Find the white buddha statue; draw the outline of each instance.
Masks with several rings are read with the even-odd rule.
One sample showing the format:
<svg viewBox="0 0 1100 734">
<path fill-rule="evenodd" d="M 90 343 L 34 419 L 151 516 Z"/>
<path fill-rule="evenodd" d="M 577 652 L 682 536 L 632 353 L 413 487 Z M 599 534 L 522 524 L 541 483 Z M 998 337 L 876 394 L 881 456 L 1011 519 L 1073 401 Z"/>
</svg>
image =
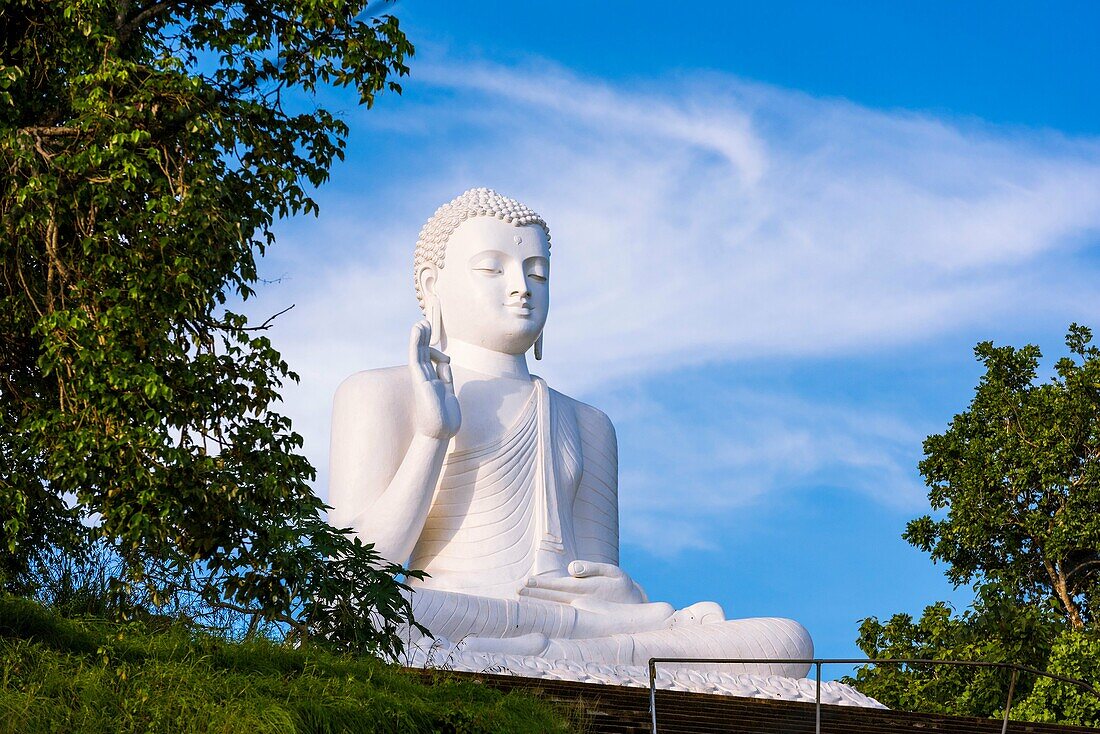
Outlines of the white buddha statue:
<svg viewBox="0 0 1100 734">
<path fill-rule="evenodd" d="M 619 566 L 616 435 L 609 418 L 599 410 L 554 391 L 528 371 L 527 352 L 539 359 L 550 300 L 550 238 L 547 223 L 524 205 L 487 189 L 471 189 L 437 210 L 422 229 L 415 253 L 415 288 L 426 318 L 412 327 L 408 365 L 357 373 L 340 385 L 334 402 L 329 499 L 333 524 L 351 529 L 388 559 L 428 573 L 427 578 L 412 583 L 414 617 L 436 637 L 465 641 L 466 650 L 643 667 L 651 657 L 747 657 L 772 659 L 812 657 L 813 647 L 806 629 L 792 620 L 774 618 L 726 620 L 720 605 L 706 601 L 678 610 L 666 603 L 649 601 L 641 587 Z M 796 677 L 806 675 L 807 665 L 775 664 L 738 669 Z"/>
</svg>

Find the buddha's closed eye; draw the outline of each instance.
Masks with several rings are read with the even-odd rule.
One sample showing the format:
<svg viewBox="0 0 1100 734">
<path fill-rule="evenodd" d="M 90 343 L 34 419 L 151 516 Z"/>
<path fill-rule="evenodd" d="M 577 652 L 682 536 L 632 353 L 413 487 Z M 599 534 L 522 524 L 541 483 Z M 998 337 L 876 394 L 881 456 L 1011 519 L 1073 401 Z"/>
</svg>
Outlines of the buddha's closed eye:
<svg viewBox="0 0 1100 734">
<path fill-rule="evenodd" d="M 493 259 L 486 259 L 477 262 L 473 265 L 472 270 L 489 275 L 501 274 L 503 272 L 501 264 L 497 261 Z"/>
</svg>

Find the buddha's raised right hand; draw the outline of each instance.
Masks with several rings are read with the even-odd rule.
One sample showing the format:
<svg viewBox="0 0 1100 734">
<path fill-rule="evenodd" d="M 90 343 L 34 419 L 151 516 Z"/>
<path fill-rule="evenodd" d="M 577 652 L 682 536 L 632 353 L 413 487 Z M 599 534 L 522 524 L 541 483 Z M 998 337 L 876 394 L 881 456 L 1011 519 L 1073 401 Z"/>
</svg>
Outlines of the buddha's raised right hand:
<svg viewBox="0 0 1100 734">
<path fill-rule="evenodd" d="M 413 388 L 415 407 L 415 422 L 417 433 L 436 440 L 449 441 L 458 431 L 461 424 L 460 406 L 454 392 L 449 357 L 431 346 L 431 325 L 426 319 L 414 324 L 411 332 L 408 364 Z"/>
</svg>

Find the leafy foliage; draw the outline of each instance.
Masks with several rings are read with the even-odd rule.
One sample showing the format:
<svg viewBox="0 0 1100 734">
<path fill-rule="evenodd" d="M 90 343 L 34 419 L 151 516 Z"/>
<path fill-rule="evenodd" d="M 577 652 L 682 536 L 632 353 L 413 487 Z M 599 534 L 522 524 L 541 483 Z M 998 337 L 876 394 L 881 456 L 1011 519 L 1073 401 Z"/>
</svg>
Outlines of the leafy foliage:
<svg viewBox="0 0 1100 734">
<path fill-rule="evenodd" d="M 323 506 L 309 488 L 315 472 L 300 452 L 302 439 L 273 407 L 285 382 L 298 379 L 258 327 L 229 307 L 253 294 L 257 259 L 271 243 L 274 218 L 317 211 L 309 193 L 343 154 L 347 127 L 323 107 L 295 112 L 323 85 L 352 86 L 368 107 L 382 90 L 395 90 L 412 48 L 393 17 L 366 18 L 363 0 L 134 1 L 130 0 L 0 0 L 0 518 L 0 582 L 25 594 L 50 548 L 78 555 L 102 538 L 123 564 L 116 592 L 139 590 L 154 607 L 181 593 L 214 606 L 281 623 L 294 634 L 319 636 L 370 649 L 395 650 L 394 619 L 410 611 L 391 575 L 400 571 L 357 540 L 330 528 L 320 517 Z M 367 621 L 389 620 L 379 631 Z"/>
<path fill-rule="evenodd" d="M 1100 581 L 1100 349 L 1093 345 L 1090 329 L 1073 324 L 1065 339 L 1070 355 L 1057 361 L 1051 379 L 1039 382 L 1040 349 L 1032 345 L 1020 349 L 983 342 L 974 351 L 986 368 L 969 408 L 955 417 L 946 432 L 927 438 L 920 468 L 930 489 L 929 498 L 939 517 L 927 515 L 909 522 L 904 538 L 946 565 L 945 575 L 956 585 L 973 584 L 977 593 L 973 607 L 956 616 L 942 601 L 926 608 L 919 621 L 899 613 L 885 623 L 873 617 L 862 621 L 858 645 L 869 657 L 977 660 L 1018 664 L 1096 681 L 1095 612 Z M 974 715 L 999 715 L 1007 697 L 1008 678 L 1004 673 L 967 671 L 936 666 L 905 669 L 866 666 L 850 682 L 892 707 Z M 1035 720 L 1093 724 L 1100 702 L 1081 688 L 1023 676 L 1017 686 L 1015 715 Z"/>
<path fill-rule="evenodd" d="M 947 509 L 947 516 L 939 521 L 927 515 L 909 522 L 904 538 L 949 565 L 945 573 L 957 586 L 978 579 L 1005 585 L 1029 603 L 1043 604 L 1053 597 L 1074 628 L 1081 629 L 1090 618 L 1100 584 L 1100 349 L 1091 344 L 1091 331 L 1072 324 L 1065 342 L 1074 356 L 1057 361 L 1056 374 L 1048 383 L 1035 384 L 1041 353 L 1037 347 L 995 347 L 990 341 L 978 345 L 974 351 L 986 369 L 969 409 L 955 417 L 946 433 L 927 438 L 920 468 L 928 483 L 933 510 Z"/>
<path fill-rule="evenodd" d="M 1039 722 L 1072 722 L 1079 725 L 1100 728 L 1100 698 L 1078 686 L 1046 678 L 1040 678 L 1033 687 L 1029 696 L 1013 709 L 1014 717 Z M 1067 629 L 1055 641 L 1046 667 L 1049 672 L 1070 678 L 1091 683 L 1094 688 L 1100 689 L 1100 632 Z"/>
<path fill-rule="evenodd" d="M 1054 612 L 1018 604 L 988 588 L 980 595 L 973 608 L 956 615 L 946 603 L 938 602 L 927 607 L 918 621 L 906 614 L 897 614 L 884 623 L 875 618 L 863 619 L 857 644 L 869 658 L 885 658 L 977 661 L 1020 664 L 1042 669 L 1061 627 Z M 1002 713 L 1007 697 L 1011 674 L 1003 669 L 934 665 L 882 666 L 865 666 L 845 681 L 894 709 L 976 716 L 996 716 Z M 1020 701 L 1035 682 L 1026 674 L 1018 681 L 1014 697 Z"/>
</svg>

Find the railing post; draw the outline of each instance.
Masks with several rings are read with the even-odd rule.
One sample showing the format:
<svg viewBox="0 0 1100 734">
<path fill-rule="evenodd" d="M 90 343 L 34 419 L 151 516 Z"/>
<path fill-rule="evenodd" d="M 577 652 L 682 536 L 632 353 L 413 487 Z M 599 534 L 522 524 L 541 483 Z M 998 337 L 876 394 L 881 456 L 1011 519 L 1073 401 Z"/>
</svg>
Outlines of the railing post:
<svg viewBox="0 0 1100 734">
<path fill-rule="evenodd" d="M 657 718 L 655 704 L 655 697 L 656 689 L 655 685 L 656 675 L 656 669 L 655 660 L 651 658 L 649 661 L 649 675 L 650 697 L 650 710 L 651 716 L 652 734 L 657 734 Z"/>
<path fill-rule="evenodd" d="M 997 662 L 887 658 L 811 658 L 787 659 L 764 658 L 650 658 L 648 662 L 650 696 L 651 734 L 657 734 L 656 689 L 657 662 L 675 663 L 732 664 L 774 665 L 778 663 L 793 664 L 811 664 L 815 666 L 815 734 L 821 734 L 821 699 L 822 665 L 827 664 L 846 664 L 873 665 L 896 664 L 910 666 L 917 665 L 955 665 L 982 668 L 1012 669 L 1012 674 L 1004 714 L 1001 733 L 1007 734 L 1009 718 L 1016 686 L 1020 672 L 1068 683 L 1088 691 L 1100 701 L 1100 690 L 1083 681 L 1076 679 L 1025 666 Z"/>
<path fill-rule="evenodd" d="M 1018 669 L 1013 668 L 1010 683 L 1006 705 L 1004 713 L 1003 723 L 1001 733 L 1006 734 L 1009 722 L 1009 717 L 1014 690 L 1018 676 Z"/>
<path fill-rule="evenodd" d="M 821 734 L 821 688 L 822 662 L 815 662 L 816 672 L 815 714 L 815 734 Z"/>
</svg>

